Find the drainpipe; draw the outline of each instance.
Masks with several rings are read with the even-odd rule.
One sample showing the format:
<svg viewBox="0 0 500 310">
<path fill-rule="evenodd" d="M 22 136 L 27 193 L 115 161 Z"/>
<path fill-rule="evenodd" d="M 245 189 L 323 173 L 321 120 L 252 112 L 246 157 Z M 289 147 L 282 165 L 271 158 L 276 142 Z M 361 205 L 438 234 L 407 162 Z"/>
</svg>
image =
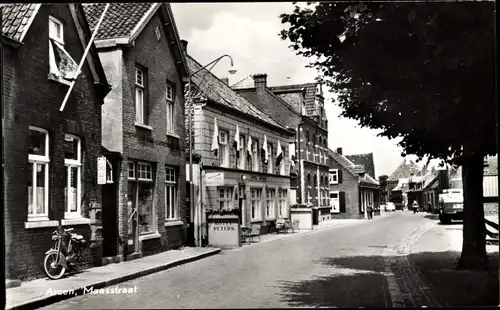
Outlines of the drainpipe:
<svg viewBox="0 0 500 310">
<path fill-rule="evenodd" d="M 297 154 L 299 168 L 298 166 L 298 175 L 299 181 L 298 179 L 299 184 L 300 196 L 300 201 L 298 201 L 299 204 L 304 202 L 303 201 L 303 195 L 304 191 L 302 181 L 303 168 L 302 167 L 301 152 L 300 143 L 301 135 L 301 131 L 303 123 L 301 119 L 301 121 L 298 125 L 297 130 L 298 135 L 297 138 L 297 146 L 296 150 Z"/>
</svg>

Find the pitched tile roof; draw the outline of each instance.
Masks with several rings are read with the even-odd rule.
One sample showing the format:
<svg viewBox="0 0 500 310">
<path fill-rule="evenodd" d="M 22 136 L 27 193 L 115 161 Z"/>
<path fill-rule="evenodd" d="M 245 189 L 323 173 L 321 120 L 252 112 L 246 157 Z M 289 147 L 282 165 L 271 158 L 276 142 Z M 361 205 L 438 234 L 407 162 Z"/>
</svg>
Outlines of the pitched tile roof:
<svg viewBox="0 0 500 310">
<path fill-rule="evenodd" d="M 195 74 L 192 78 L 193 83 L 202 90 L 202 91 L 211 101 L 236 110 L 276 127 L 287 130 L 263 112 L 258 109 L 243 97 L 239 95 L 228 85 L 209 72 L 205 69 L 202 69 L 199 73 Z M 189 69 L 192 74 L 203 67 L 189 55 L 186 57 Z"/>
<path fill-rule="evenodd" d="M 2 13 L 2 34 L 12 39 L 17 41 L 22 42 L 23 37 L 22 37 L 29 27 L 32 20 L 32 18 L 40 6 L 42 4 L 26 3 L 17 3 L 13 4 L 0 4 L 0 6 Z"/>
<path fill-rule="evenodd" d="M 156 3 L 142 3 L 134 2 L 128 3 L 112 2 L 101 25 L 96 37 L 96 40 L 131 37 L 132 31 L 143 18 L 146 14 Z M 104 10 L 106 3 L 94 3 L 90 4 L 83 4 L 84 9 L 91 31 L 94 31 L 96 25 Z"/>
<path fill-rule="evenodd" d="M 305 104 L 306 112 L 308 116 L 317 115 L 316 103 L 315 96 L 316 98 L 317 86 L 320 84 L 314 83 L 305 83 L 303 84 L 285 85 L 268 87 L 270 90 L 285 100 L 297 110 L 301 113 L 302 102 L 306 103 Z M 301 96 L 297 96 L 298 93 Z"/>
<path fill-rule="evenodd" d="M 390 175 L 388 180 L 393 180 L 393 181 L 397 180 L 401 178 L 407 178 L 409 177 L 411 172 L 415 172 L 420 171 L 420 167 L 415 163 L 411 160 L 407 163 L 405 159 L 404 159 L 400 165 L 396 168 L 394 172 Z"/>
<path fill-rule="evenodd" d="M 373 153 L 367 153 L 365 154 L 344 155 L 347 158 L 352 162 L 359 165 L 363 165 L 367 173 L 373 178 L 375 178 L 375 169 L 374 164 Z"/>
<path fill-rule="evenodd" d="M 371 184 L 375 185 L 379 185 L 378 181 L 369 175 L 365 173 L 365 167 L 361 165 L 357 165 L 348 159 L 347 157 L 329 149 L 328 150 L 328 154 L 338 163 L 345 169 L 355 177 L 359 178 L 359 180 L 363 183 Z M 359 173 L 364 173 L 363 177 L 360 177 Z"/>
</svg>

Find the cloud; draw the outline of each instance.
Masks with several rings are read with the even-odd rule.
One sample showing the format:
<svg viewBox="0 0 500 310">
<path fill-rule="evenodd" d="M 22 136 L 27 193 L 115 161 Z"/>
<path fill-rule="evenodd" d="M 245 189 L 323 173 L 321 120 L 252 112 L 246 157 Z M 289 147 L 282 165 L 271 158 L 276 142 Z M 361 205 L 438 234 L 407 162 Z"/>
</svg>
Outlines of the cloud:
<svg viewBox="0 0 500 310">
<path fill-rule="evenodd" d="M 204 66 L 224 54 L 230 54 L 238 71 L 235 75 L 229 75 L 227 71 L 230 67 L 228 59 L 223 59 L 211 71 L 220 78 L 229 76 L 231 85 L 251 74 L 260 73 L 267 73 L 268 86 L 305 83 L 314 81 L 316 74 L 315 69 L 305 67 L 310 61 L 298 55 L 288 47 L 289 42 L 281 40 L 278 33 L 287 26 L 280 21 L 279 14 L 293 11 L 294 6 L 291 2 L 273 3 L 202 3 L 180 3 L 172 4 L 176 21 L 181 37 L 189 42 L 188 47 L 188 53 Z M 356 121 L 339 117 L 341 109 L 329 99 L 325 99 L 325 108 L 329 124 L 329 148 L 343 147 L 344 154 L 368 153 L 373 151 L 377 175 L 385 174 L 390 175 L 402 161 L 401 155 L 401 149 L 396 146 L 396 141 L 391 141 L 386 138 L 376 137 L 377 131 L 365 128 L 359 128 Z M 325 97 L 332 98 L 331 94 L 325 92 Z"/>
</svg>

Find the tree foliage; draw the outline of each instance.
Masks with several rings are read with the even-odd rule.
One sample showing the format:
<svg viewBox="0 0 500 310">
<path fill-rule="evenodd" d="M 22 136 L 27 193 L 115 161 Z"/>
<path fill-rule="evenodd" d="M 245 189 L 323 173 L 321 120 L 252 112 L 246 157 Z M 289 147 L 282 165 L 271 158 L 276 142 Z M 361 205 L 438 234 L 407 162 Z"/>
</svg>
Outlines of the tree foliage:
<svg viewBox="0 0 500 310">
<path fill-rule="evenodd" d="M 470 2 L 360 3 L 321 2 L 315 7 L 309 5 L 305 8 L 296 7 L 292 14 L 281 14 L 281 21 L 290 25 L 289 29 L 282 31 L 280 36 L 292 42 L 291 46 L 298 54 L 314 59 L 311 64 L 319 70 L 323 79 L 338 95 L 338 103 L 343 109 L 342 116 L 355 119 L 363 126 L 381 130 L 380 135 L 390 138 L 400 137 L 404 154 L 414 154 L 420 157 L 428 155 L 432 158 L 452 159 L 459 163 L 465 153 L 495 154 L 496 150 L 495 89 L 494 2 Z"/>
<path fill-rule="evenodd" d="M 414 154 L 421 158 L 439 158 L 462 166 L 464 193 L 464 242 L 459 267 L 472 268 L 482 265 L 486 260 L 482 180 L 483 174 L 482 160 L 485 155 L 497 154 L 495 79 L 495 2 L 464 1 L 464 2 L 370 2 L 363 3 L 335 2 L 324 2 L 304 7 L 295 6 L 293 13 L 280 15 L 283 24 L 289 24 L 288 29 L 280 31 L 281 38 L 291 42 L 291 46 L 298 54 L 311 59 L 311 67 L 315 67 L 321 74 L 320 78 L 338 95 L 338 103 L 342 109 L 342 116 L 357 120 L 362 126 L 380 130 L 379 135 L 391 138 L 400 138 L 399 144 L 403 149 L 403 155 Z"/>
</svg>

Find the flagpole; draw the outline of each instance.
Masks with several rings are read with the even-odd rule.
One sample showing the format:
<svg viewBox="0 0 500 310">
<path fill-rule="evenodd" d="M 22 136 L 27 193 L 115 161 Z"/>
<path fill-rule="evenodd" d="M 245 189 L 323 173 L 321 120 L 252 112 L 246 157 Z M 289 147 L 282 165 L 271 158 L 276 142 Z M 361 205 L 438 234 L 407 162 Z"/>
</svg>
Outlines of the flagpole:
<svg viewBox="0 0 500 310">
<path fill-rule="evenodd" d="M 106 4 L 105 8 L 97 24 L 93 34 L 85 50 L 82 58 L 75 73 L 75 75 L 76 75 L 71 83 L 70 87 L 67 92 L 60 109 L 61 113 L 64 109 L 70 94 L 76 82 L 77 77 L 82 67 L 86 57 L 95 38 L 99 29 L 100 25 L 101 24 L 108 9 L 109 9 L 110 3 L 109 3 L 107 4 Z"/>
</svg>

